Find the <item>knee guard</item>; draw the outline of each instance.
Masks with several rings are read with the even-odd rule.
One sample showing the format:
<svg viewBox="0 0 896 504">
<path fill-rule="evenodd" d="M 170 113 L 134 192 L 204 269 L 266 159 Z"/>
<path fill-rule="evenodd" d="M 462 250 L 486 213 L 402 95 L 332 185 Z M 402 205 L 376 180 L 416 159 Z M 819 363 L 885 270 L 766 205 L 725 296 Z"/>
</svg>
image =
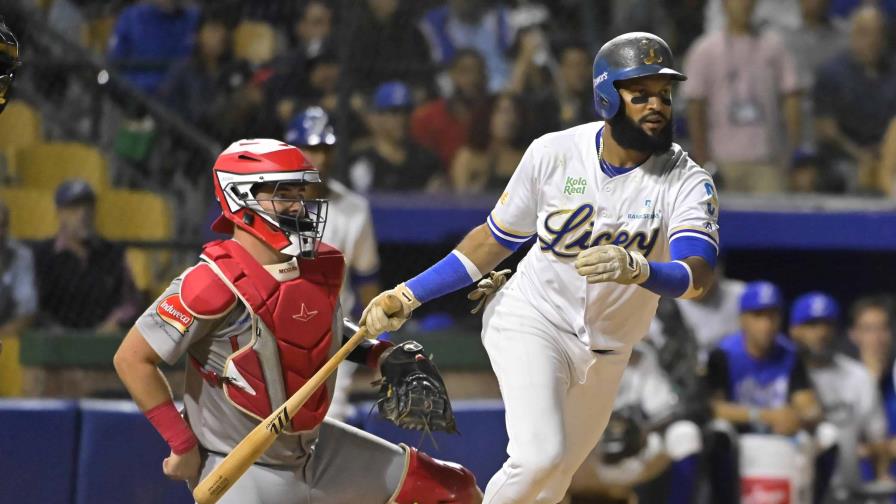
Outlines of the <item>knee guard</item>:
<svg viewBox="0 0 896 504">
<path fill-rule="evenodd" d="M 476 485 L 475 477 L 469 470 L 458 464 L 434 459 L 426 454 L 410 447 L 405 447 L 408 451 L 408 468 L 400 489 L 395 499 L 396 504 L 469 504 L 479 502 L 480 491 Z"/>
</svg>

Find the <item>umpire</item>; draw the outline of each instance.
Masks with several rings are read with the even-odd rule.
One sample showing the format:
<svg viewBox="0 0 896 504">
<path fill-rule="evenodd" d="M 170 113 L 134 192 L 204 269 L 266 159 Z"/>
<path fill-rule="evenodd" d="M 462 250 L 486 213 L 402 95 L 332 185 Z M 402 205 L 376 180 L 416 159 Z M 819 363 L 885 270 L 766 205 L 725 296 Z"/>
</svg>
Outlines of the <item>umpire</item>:
<svg viewBox="0 0 896 504">
<path fill-rule="evenodd" d="M 21 64 L 18 41 L 12 32 L 5 23 L 2 17 L 0 17 L 0 114 L 4 110 L 8 102 L 8 98 L 12 85 L 17 67 Z"/>
</svg>

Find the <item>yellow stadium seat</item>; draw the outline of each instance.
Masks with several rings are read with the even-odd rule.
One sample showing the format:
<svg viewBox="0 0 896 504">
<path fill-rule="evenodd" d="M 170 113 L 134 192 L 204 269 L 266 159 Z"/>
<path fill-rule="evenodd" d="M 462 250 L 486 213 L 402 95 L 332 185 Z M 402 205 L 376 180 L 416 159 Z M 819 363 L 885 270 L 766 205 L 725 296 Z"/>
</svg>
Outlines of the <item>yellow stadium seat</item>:
<svg viewBox="0 0 896 504">
<path fill-rule="evenodd" d="M 104 237 L 111 240 L 136 241 L 162 241 L 171 239 L 173 230 L 172 210 L 163 197 L 149 191 L 110 189 L 98 196 L 96 221 L 98 232 Z M 164 249 L 154 248 L 128 247 L 126 251 L 126 259 L 131 270 L 136 287 L 141 291 L 148 292 L 154 296 L 160 293 L 158 285 L 165 275 L 171 259 L 171 253 Z"/>
<path fill-rule="evenodd" d="M 233 39 L 233 51 L 235 57 L 245 60 L 254 65 L 260 65 L 269 62 L 275 56 L 277 48 L 276 33 L 274 29 L 269 23 L 257 21 L 243 21 L 235 28 Z"/>
<path fill-rule="evenodd" d="M 98 196 L 97 207 L 97 228 L 100 234 L 110 240 L 137 241 L 160 241 L 170 239 L 172 234 L 172 223 L 171 210 L 168 204 L 161 196 L 148 191 L 117 189 L 110 189 Z"/>
<path fill-rule="evenodd" d="M 14 175 L 15 159 L 16 150 L 42 141 L 42 128 L 41 117 L 37 111 L 25 102 L 19 101 L 10 101 L 3 114 L 0 114 L 0 149 L 6 160 L 6 165 L 10 171 L 9 176 Z"/>
<path fill-rule="evenodd" d="M 15 238 L 27 240 L 35 240 L 48 238 L 56 234 L 58 223 L 52 190 L 25 188 L 0 188 L 0 197 L 10 209 L 10 234 Z"/>
<path fill-rule="evenodd" d="M 52 142 L 31 145 L 17 150 L 16 158 L 17 171 L 22 184 L 27 187 L 49 189 L 54 190 L 63 181 L 74 178 L 81 178 L 88 182 L 99 195 L 108 185 L 106 162 L 100 150 L 85 144 L 70 142 Z"/>
</svg>

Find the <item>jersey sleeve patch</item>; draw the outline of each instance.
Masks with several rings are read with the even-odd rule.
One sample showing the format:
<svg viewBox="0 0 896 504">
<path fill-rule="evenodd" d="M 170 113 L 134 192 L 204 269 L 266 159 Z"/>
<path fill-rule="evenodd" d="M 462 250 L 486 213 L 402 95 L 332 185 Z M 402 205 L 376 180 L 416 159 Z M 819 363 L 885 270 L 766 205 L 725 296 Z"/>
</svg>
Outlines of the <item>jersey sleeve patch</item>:
<svg viewBox="0 0 896 504">
<path fill-rule="evenodd" d="M 157 305 L 156 312 L 162 320 L 183 335 L 193 323 L 195 319 L 194 315 L 185 308 L 182 302 L 179 294 L 171 294 L 165 298 Z"/>
<path fill-rule="evenodd" d="M 235 295 L 231 290 L 214 272 L 208 264 L 200 264 L 189 271 L 184 277 L 178 297 L 184 310 L 191 315 L 201 318 L 218 318 L 229 312 L 236 303 L 237 299 Z"/>
</svg>

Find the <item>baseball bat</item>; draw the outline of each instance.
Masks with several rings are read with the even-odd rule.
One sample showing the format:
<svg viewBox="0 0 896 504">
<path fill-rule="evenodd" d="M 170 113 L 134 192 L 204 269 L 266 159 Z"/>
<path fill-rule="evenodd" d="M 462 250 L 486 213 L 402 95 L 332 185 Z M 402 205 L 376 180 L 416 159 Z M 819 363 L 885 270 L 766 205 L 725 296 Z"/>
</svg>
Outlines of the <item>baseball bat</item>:
<svg viewBox="0 0 896 504">
<path fill-rule="evenodd" d="M 274 442 L 279 434 L 290 424 L 291 420 L 315 391 L 325 382 L 338 366 L 361 341 L 366 338 L 368 333 L 365 326 L 361 326 L 345 344 L 297 391 L 289 399 L 255 427 L 224 459 L 208 476 L 199 483 L 193 491 L 193 496 L 198 504 L 215 504 L 223 495 Z M 401 303 L 395 296 L 386 296 L 384 300 L 386 313 L 392 314 L 401 310 Z"/>
</svg>

